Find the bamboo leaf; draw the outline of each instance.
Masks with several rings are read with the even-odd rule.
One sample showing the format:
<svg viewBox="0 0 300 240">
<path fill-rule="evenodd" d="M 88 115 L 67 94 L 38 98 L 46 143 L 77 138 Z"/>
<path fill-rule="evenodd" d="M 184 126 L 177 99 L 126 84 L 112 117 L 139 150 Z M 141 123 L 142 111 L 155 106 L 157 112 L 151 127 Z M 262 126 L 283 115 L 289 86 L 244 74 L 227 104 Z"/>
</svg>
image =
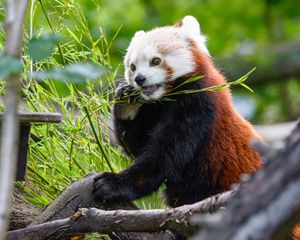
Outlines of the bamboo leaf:
<svg viewBox="0 0 300 240">
<path fill-rule="evenodd" d="M 11 57 L 7 56 L 2 52 L 0 52 L 0 80 L 3 80 L 11 74 L 17 74 L 22 72 L 23 70 L 23 65 L 21 61 L 21 60 Z"/>
<path fill-rule="evenodd" d="M 250 87 L 243 83 L 240 84 L 240 85 L 245 88 L 251 92 L 254 92 L 254 90 L 250 88 Z"/>
<path fill-rule="evenodd" d="M 101 77 L 107 71 L 106 67 L 97 65 L 92 63 L 75 63 L 77 64 L 72 64 L 68 65 L 63 68 L 53 68 L 46 71 L 38 71 L 34 73 L 33 72 L 32 78 L 37 80 L 39 81 L 43 81 L 49 79 L 51 79 L 67 83 L 82 83 L 86 81 L 87 80 L 95 80 Z"/>
<path fill-rule="evenodd" d="M 57 45 L 61 38 L 59 34 L 55 33 L 49 33 L 51 34 L 46 34 L 39 36 L 40 37 L 35 36 L 31 39 L 30 40 L 28 44 L 28 53 L 32 60 L 35 61 L 40 61 L 46 59 L 51 56 L 51 52 L 52 53 L 55 46 Z"/>
<path fill-rule="evenodd" d="M 235 81 L 218 85 L 214 86 L 212 86 L 200 89 L 190 90 L 183 90 L 175 92 L 171 92 L 165 95 L 167 98 L 167 96 L 171 96 L 183 94 L 187 94 L 203 92 L 214 92 L 219 91 L 232 86 L 240 85 L 248 90 L 252 92 L 254 92 L 250 87 L 243 83 L 248 79 L 248 78 L 250 75 L 256 68 L 254 68 L 251 70 L 243 76 Z M 180 85 L 182 86 L 183 85 L 187 82 L 184 82 L 185 83 Z M 189 82 L 190 80 L 191 79 L 186 80 Z"/>
</svg>

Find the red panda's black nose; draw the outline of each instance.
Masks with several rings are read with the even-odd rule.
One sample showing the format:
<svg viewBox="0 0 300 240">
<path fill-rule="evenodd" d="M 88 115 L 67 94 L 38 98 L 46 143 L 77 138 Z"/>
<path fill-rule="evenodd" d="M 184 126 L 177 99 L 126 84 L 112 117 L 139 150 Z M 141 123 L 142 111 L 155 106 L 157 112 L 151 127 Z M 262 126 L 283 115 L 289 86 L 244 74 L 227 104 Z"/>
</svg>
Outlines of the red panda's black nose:
<svg viewBox="0 0 300 240">
<path fill-rule="evenodd" d="M 137 85 L 142 86 L 146 79 L 145 76 L 144 76 L 140 74 L 138 74 L 135 78 L 135 83 L 136 81 Z"/>
</svg>

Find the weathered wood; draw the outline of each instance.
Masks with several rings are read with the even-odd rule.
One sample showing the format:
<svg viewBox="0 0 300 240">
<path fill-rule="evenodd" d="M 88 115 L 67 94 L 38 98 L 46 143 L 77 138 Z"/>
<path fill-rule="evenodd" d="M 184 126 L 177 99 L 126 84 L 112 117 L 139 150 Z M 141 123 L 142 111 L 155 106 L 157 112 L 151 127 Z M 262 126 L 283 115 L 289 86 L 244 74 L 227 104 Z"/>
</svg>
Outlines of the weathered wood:
<svg viewBox="0 0 300 240">
<path fill-rule="evenodd" d="M 173 239 L 172 235 L 165 233 L 155 233 L 154 235 L 149 233 L 129 233 L 123 236 L 121 232 L 155 232 L 168 230 L 173 230 L 184 235 L 191 235 L 196 229 L 188 224 L 189 217 L 195 213 L 206 213 L 214 211 L 227 204 L 234 194 L 234 192 L 229 192 L 221 194 L 197 203 L 172 209 L 140 210 L 114 210 L 106 211 L 94 208 L 82 208 L 78 210 L 78 207 L 94 205 L 104 205 L 94 201 L 91 195 L 91 177 L 75 182 L 75 189 L 80 191 L 75 192 L 69 188 L 57 199 L 53 202 L 48 212 L 46 208 L 44 215 L 40 217 L 27 228 L 9 232 L 8 235 L 8 240 L 13 239 L 36 239 L 40 240 L 45 239 L 55 239 L 58 237 L 64 237 L 69 236 L 75 233 L 86 233 L 97 232 L 106 233 L 117 236 L 117 239 Z M 64 215 L 72 213 L 71 217 L 60 219 Z M 130 207 L 130 202 L 128 206 L 122 205 L 127 208 Z M 111 205 L 106 208 L 112 208 L 114 205 Z"/>
<path fill-rule="evenodd" d="M 90 174 L 90 175 L 73 183 L 58 196 L 41 214 L 34 219 L 30 225 L 31 226 L 72 216 L 74 214 L 81 208 L 97 207 L 103 209 L 121 209 L 134 210 L 138 209 L 135 205 L 129 202 L 127 203 L 119 203 L 105 204 L 95 201 L 92 194 L 92 189 L 94 174 Z M 153 233 L 116 233 L 112 232 L 109 234 L 112 239 L 121 240 L 133 240 L 137 239 L 154 240 L 173 240 L 174 236 L 171 232 Z"/>
<path fill-rule="evenodd" d="M 17 115 L 19 119 L 20 124 L 19 135 L 19 147 L 17 159 L 17 164 L 16 179 L 17 181 L 21 181 L 25 180 L 25 176 L 27 163 L 28 149 L 28 143 L 30 135 L 30 129 L 32 124 L 51 123 L 57 123 L 61 122 L 63 116 L 59 113 L 53 112 L 19 112 Z M 2 120 L 3 119 L 4 113 L 0 113 L 0 125 Z"/>
<path fill-rule="evenodd" d="M 28 148 L 29 143 L 30 131 L 31 126 L 29 125 L 21 125 L 20 127 L 20 131 L 19 148 L 18 153 L 17 166 L 16 179 L 17 181 L 21 181 L 25 180 L 25 175 L 27 166 Z"/>
<path fill-rule="evenodd" d="M 14 230 L 22 228 L 24 228 L 30 224 L 33 220 L 35 218 L 41 214 L 43 209 L 43 208 L 36 205 L 30 203 L 25 200 L 24 197 L 26 194 L 20 187 L 16 186 L 14 191 L 12 209 L 10 214 L 9 229 L 10 230 Z"/>
<path fill-rule="evenodd" d="M 31 125 L 29 124 L 20 124 L 19 129 L 19 145 L 17 159 L 16 176 L 16 180 L 19 181 L 23 181 L 25 178 L 26 169 L 27 165 L 28 147 L 29 143 L 30 131 Z M 0 140 L 0 144 L 2 142 L 1 138 Z M 1 121 L 0 124 L 1 126 Z"/>
<path fill-rule="evenodd" d="M 19 112 L 18 114 L 19 120 L 21 123 L 22 124 L 27 124 L 46 123 L 58 123 L 62 121 L 62 116 L 60 113 L 54 112 Z M 3 117 L 3 113 L 0 113 L 0 121 L 1 121 Z"/>
</svg>

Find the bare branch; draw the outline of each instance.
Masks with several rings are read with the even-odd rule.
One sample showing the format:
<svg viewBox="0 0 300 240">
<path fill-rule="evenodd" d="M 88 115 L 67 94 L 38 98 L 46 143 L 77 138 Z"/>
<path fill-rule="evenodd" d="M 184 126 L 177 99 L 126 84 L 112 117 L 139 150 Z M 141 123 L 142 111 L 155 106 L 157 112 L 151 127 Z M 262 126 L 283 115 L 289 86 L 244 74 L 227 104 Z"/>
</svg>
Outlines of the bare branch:
<svg viewBox="0 0 300 240">
<path fill-rule="evenodd" d="M 6 42 L 5 53 L 10 56 L 19 57 L 21 56 L 23 40 L 23 24 L 26 13 L 28 2 L 27 0 L 6 0 L 6 12 L 7 12 L 5 24 Z"/>
<path fill-rule="evenodd" d="M 189 236 L 195 232 L 196 228 L 190 225 L 188 221 L 191 216 L 196 213 L 201 213 L 214 211 L 227 204 L 234 194 L 234 192 L 227 192 L 216 196 L 215 196 L 194 204 L 181 206 L 173 209 L 141 210 L 116 210 L 106 211 L 94 208 L 87 209 L 85 208 L 81 209 L 70 217 L 40 224 L 23 229 L 12 231 L 8 233 L 8 240 L 17 239 L 24 239 L 22 240 L 33 239 L 39 240 L 46 239 L 54 239 L 58 236 L 63 237 L 76 233 L 84 233 L 99 232 L 103 233 L 122 232 L 155 232 L 167 230 L 172 230 L 185 236 Z"/>
<path fill-rule="evenodd" d="M 16 166 L 16 160 L 18 148 L 18 139 L 19 131 L 17 115 L 17 111 L 20 80 L 20 76 L 16 75 L 11 75 L 6 79 L 7 83 L 7 88 L 5 97 L 6 109 L 3 120 L 1 124 L 1 144 L 0 167 L 0 239 L 4 239 L 5 237 L 8 221 L 10 205 L 10 193 L 12 192 L 13 184 L 15 178 Z M 22 29 L 27 7 L 27 0 L 7 0 L 6 3 L 7 12 L 5 24 L 6 36 L 5 54 L 14 57 L 20 57 L 22 49 L 23 32 Z"/>
</svg>

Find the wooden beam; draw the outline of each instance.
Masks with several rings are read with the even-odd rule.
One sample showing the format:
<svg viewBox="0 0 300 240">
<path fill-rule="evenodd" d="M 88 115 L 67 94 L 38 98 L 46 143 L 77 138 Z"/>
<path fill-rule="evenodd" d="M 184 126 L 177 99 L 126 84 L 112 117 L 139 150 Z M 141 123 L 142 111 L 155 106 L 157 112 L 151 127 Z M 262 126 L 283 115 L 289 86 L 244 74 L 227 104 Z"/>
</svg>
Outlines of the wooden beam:
<svg viewBox="0 0 300 240">
<path fill-rule="evenodd" d="M 20 123 L 22 124 L 26 124 L 26 123 L 30 124 L 39 123 L 57 123 L 61 122 L 62 118 L 62 116 L 60 113 L 54 112 L 20 112 L 16 115 L 18 115 Z M 0 122 L 3 118 L 4 114 L 2 113 L 0 113 Z"/>
</svg>

